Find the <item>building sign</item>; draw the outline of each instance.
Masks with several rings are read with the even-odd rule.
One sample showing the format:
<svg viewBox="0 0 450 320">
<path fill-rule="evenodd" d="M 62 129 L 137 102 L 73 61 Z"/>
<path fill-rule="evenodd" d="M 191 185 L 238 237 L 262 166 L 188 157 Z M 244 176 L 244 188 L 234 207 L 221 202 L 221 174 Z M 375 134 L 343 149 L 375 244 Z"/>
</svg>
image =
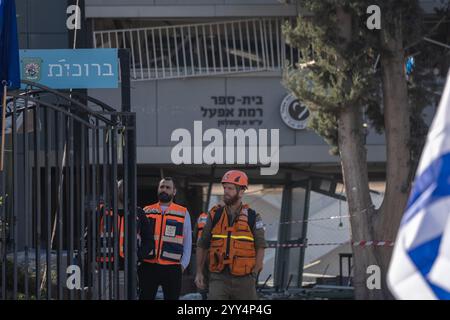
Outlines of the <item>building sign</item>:
<svg viewBox="0 0 450 320">
<path fill-rule="evenodd" d="M 233 126 L 237 127 L 246 126 L 261 126 L 263 123 L 264 111 L 263 107 L 264 101 L 262 96 L 244 96 L 210 96 L 213 107 L 207 107 L 201 106 L 200 108 L 203 119 L 212 119 L 217 120 L 217 127 L 224 127 Z"/>
<path fill-rule="evenodd" d="M 32 81 L 54 89 L 73 89 L 96 88 L 118 88 L 118 60 L 117 49 L 58 49 L 54 50 L 20 50 L 21 74 L 22 79 Z"/>
<path fill-rule="evenodd" d="M 285 124 L 289 127 L 296 130 L 304 130 L 307 126 L 308 120 L 310 113 L 306 106 L 302 103 L 295 97 L 289 93 L 283 100 L 281 104 L 280 111 L 281 117 Z"/>
</svg>

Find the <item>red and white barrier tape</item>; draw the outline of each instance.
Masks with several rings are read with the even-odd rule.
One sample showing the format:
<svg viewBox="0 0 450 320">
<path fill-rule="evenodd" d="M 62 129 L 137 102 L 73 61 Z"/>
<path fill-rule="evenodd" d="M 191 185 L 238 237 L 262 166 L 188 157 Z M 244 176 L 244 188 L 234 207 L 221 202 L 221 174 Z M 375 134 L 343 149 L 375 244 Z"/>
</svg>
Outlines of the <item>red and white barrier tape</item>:
<svg viewBox="0 0 450 320">
<path fill-rule="evenodd" d="M 271 248 L 279 248 L 277 247 L 286 248 L 296 248 L 300 247 L 317 246 L 328 246 L 341 245 L 345 243 L 330 243 L 312 244 L 303 244 L 291 243 L 293 244 L 287 243 L 276 243 L 274 244 L 269 244 L 268 247 Z"/>
<path fill-rule="evenodd" d="M 382 247 L 393 247 L 395 243 L 396 242 L 390 241 L 352 241 L 352 246 L 357 247 L 367 247 L 371 246 Z"/>
<path fill-rule="evenodd" d="M 323 246 L 335 246 L 348 244 L 348 242 L 344 242 L 346 243 L 313 243 L 309 244 L 293 243 L 273 243 L 268 245 L 268 248 L 296 248 L 300 247 Z M 352 241 L 351 244 L 354 247 L 361 247 L 363 248 L 372 246 L 379 247 L 393 247 L 395 243 L 392 241 Z"/>
</svg>

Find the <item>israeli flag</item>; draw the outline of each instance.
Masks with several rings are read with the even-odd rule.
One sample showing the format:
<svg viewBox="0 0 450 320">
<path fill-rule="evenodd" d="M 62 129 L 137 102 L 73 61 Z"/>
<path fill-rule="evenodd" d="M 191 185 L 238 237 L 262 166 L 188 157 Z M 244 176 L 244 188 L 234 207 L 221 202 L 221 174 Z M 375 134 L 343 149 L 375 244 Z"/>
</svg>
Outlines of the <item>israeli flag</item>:
<svg viewBox="0 0 450 320">
<path fill-rule="evenodd" d="M 411 194 L 399 230 L 387 277 L 387 281 L 391 291 L 397 299 L 403 299 L 450 300 L 450 294 L 450 72 L 449 72 L 445 89 L 438 109 L 428 135 L 427 140 L 420 162 Z"/>
</svg>

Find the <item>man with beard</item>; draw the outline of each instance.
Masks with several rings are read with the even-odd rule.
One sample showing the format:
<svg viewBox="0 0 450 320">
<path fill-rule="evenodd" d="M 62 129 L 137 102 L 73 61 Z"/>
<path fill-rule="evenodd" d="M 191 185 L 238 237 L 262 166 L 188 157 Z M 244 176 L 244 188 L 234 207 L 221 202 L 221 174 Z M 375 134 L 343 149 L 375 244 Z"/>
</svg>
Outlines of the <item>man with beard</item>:
<svg viewBox="0 0 450 320">
<path fill-rule="evenodd" d="M 208 300 L 257 300 L 256 280 L 263 267 L 264 250 L 267 246 L 264 235 L 264 226 L 260 216 L 246 204 L 242 204 L 242 198 L 248 186 L 248 177 L 243 171 L 231 170 L 224 175 L 221 182 L 224 190 L 224 205 L 217 205 L 210 210 L 208 217 L 201 236 L 197 243 L 197 262 L 195 283 L 199 289 L 205 289 L 205 282 L 203 268 L 208 255 L 210 276 Z"/>
<path fill-rule="evenodd" d="M 147 220 L 145 224 L 145 230 L 140 230 L 145 234 L 140 234 L 140 240 L 145 248 L 145 254 L 140 254 L 140 264 L 138 268 L 140 300 L 154 300 L 159 286 L 161 285 L 165 300 L 178 300 L 181 289 L 182 274 L 189 264 L 191 254 L 192 240 L 191 225 L 190 216 L 186 208 L 174 203 L 173 199 L 176 194 L 176 188 L 172 178 L 166 177 L 161 180 L 158 187 L 158 194 L 159 202 L 148 206 L 144 208 L 146 214 Z"/>
</svg>

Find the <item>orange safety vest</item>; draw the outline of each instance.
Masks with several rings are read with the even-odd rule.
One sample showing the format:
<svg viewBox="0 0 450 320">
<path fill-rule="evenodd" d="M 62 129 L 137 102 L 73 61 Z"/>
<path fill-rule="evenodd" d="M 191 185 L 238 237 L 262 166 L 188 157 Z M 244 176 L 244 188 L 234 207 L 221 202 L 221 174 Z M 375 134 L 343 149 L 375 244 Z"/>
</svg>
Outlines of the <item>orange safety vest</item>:
<svg viewBox="0 0 450 320">
<path fill-rule="evenodd" d="M 186 208 L 172 202 L 163 215 L 159 202 L 144 208 L 147 218 L 154 220 L 154 235 L 153 237 L 154 245 L 151 251 L 143 261 L 149 263 L 155 263 L 163 265 L 171 265 L 180 264 L 183 252 L 183 243 L 184 239 L 183 228 L 187 210 Z"/>
<path fill-rule="evenodd" d="M 249 215 L 253 215 L 250 220 L 254 221 L 256 213 L 246 205 L 243 205 L 240 213 L 230 225 L 225 207 L 214 207 L 211 211 L 211 218 L 213 223 L 211 243 L 209 253 L 209 268 L 210 272 L 220 273 L 224 270 L 225 266 L 228 266 L 231 274 L 237 276 L 242 276 L 250 274 L 256 263 L 256 252 L 254 242 L 254 237 L 249 224 Z"/>
<path fill-rule="evenodd" d="M 101 213 L 104 206 L 105 205 L 101 204 L 99 210 L 101 215 L 99 228 L 100 244 L 100 251 L 97 257 L 97 262 L 113 262 L 114 260 L 113 247 L 114 249 L 114 227 L 112 223 L 113 215 L 114 215 L 113 210 L 107 211 L 105 208 L 105 214 Z M 124 244 L 124 218 L 118 215 L 117 216 L 117 229 L 119 232 L 119 253 L 120 257 L 124 258 L 123 242 Z M 106 225 L 104 224 L 106 219 Z M 108 245 L 112 245 L 109 247 Z"/>
<path fill-rule="evenodd" d="M 203 230 L 206 224 L 207 218 L 208 217 L 207 213 L 202 212 L 199 216 L 197 222 L 197 240 L 200 238 L 203 232 Z"/>
</svg>

